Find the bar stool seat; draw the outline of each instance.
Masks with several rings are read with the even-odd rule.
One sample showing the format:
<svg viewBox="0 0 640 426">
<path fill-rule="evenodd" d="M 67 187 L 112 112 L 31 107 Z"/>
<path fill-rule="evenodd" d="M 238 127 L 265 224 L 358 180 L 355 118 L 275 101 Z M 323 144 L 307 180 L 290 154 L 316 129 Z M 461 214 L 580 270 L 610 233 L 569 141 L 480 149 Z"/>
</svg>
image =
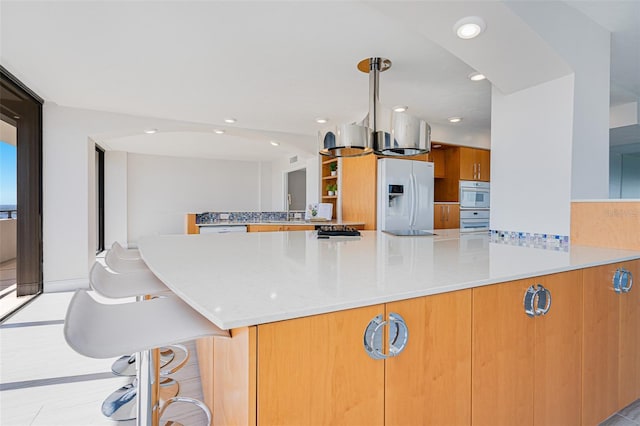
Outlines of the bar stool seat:
<svg viewBox="0 0 640 426">
<path fill-rule="evenodd" d="M 111 248 L 117 255 L 119 257 L 123 259 L 142 259 L 139 250 L 135 249 L 126 249 L 116 241 L 112 244 Z"/>
<path fill-rule="evenodd" d="M 158 380 L 157 376 L 152 374 L 150 351 L 161 346 L 193 340 L 208 336 L 220 336 L 229 337 L 228 331 L 222 330 L 195 311 L 180 299 L 173 297 L 157 298 L 133 303 L 111 304 L 102 304 L 93 299 L 86 290 L 77 290 L 72 299 L 67 310 L 64 328 L 64 336 L 70 347 L 84 356 L 101 359 L 114 357 L 124 353 L 139 353 L 138 379 L 137 424 L 150 424 L 154 409 L 150 395 L 153 380 Z M 204 408 L 210 423 L 211 418 L 210 411 L 199 401 L 181 397 L 169 399 L 165 406 L 174 402 L 190 402 Z"/>
<path fill-rule="evenodd" d="M 108 250 L 105 256 L 105 262 L 109 268 L 118 273 L 126 273 L 144 271 L 149 271 L 149 270 L 145 262 L 140 258 L 124 258 L 120 257 L 116 251 L 112 250 Z"/>
</svg>

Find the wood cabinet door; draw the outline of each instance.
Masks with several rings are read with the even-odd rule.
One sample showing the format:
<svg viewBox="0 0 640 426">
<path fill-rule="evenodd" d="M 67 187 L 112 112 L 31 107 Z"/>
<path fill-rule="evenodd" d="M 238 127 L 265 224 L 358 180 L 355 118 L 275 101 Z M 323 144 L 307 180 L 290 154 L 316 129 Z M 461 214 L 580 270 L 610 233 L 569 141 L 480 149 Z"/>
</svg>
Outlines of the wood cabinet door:
<svg viewBox="0 0 640 426">
<path fill-rule="evenodd" d="M 619 372 L 618 385 L 619 392 L 618 408 L 625 407 L 640 397 L 640 284 L 640 260 L 625 262 L 621 265 L 632 273 L 634 283 L 630 291 L 619 295 L 620 309 Z"/>
<path fill-rule="evenodd" d="M 477 149 L 475 153 L 476 161 L 477 165 L 477 180 L 486 182 L 490 181 L 490 151 L 487 150 Z"/>
<path fill-rule="evenodd" d="M 612 279 L 617 264 L 595 267 L 583 269 L 583 367 L 583 380 L 582 425 L 596 425 L 618 410 L 618 371 L 619 363 L 618 358 L 619 336 L 619 302 L 620 296 L 613 290 Z"/>
<path fill-rule="evenodd" d="M 407 325 L 409 338 L 405 350 L 395 357 L 386 360 L 385 381 L 385 425 L 470 425 L 471 415 L 471 289 L 390 303 L 386 305 L 386 316 L 393 312 L 402 316 Z"/>
<path fill-rule="evenodd" d="M 455 229 L 460 227 L 460 211 L 459 204 L 448 204 L 446 228 L 451 229 Z"/>
<path fill-rule="evenodd" d="M 460 180 L 476 180 L 476 175 L 477 169 L 475 152 L 476 150 L 472 148 L 462 147 L 459 148 L 460 168 Z"/>
<path fill-rule="evenodd" d="M 446 177 L 445 168 L 445 153 L 443 149 L 432 149 L 430 153 L 429 152 L 429 157 L 430 161 L 434 163 L 434 178 L 442 178 Z"/>
<path fill-rule="evenodd" d="M 472 425 L 477 426 L 487 425 L 494 426 L 532 425 L 534 417 L 533 395 L 534 389 L 534 344 L 535 320 L 524 313 L 523 300 L 525 292 L 531 284 L 531 280 L 520 280 L 506 283 L 475 288 L 473 289 L 472 340 Z"/>
<path fill-rule="evenodd" d="M 250 232 L 275 232 L 284 230 L 282 225 L 248 225 L 247 227 L 247 231 Z"/>
<path fill-rule="evenodd" d="M 544 315 L 535 317 L 535 363 L 531 369 L 534 379 L 534 424 L 539 426 L 558 425 L 579 425 L 581 421 L 581 403 L 582 373 L 581 366 L 582 336 L 582 270 L 544 276 L 539 279 L 528 280 L 530 284 L 542 284 L 550 293 L 552 302 L 549 311 Z"/>
<path fill-rule="evenodd" d="M 440 204 L 434 204 L 434 229 L 446 229 L 446 205 Z"/>
<path fill-rule="evenodd" d="M 384 361 L 371 359 L 363 347 L 363 334 L 371 319 L 384 313 L 383 304 L 361 308 L 261 325 L 257 328 L 257 399 L 258 425 L 382 425 L 384 421 Z"/>
</svg>

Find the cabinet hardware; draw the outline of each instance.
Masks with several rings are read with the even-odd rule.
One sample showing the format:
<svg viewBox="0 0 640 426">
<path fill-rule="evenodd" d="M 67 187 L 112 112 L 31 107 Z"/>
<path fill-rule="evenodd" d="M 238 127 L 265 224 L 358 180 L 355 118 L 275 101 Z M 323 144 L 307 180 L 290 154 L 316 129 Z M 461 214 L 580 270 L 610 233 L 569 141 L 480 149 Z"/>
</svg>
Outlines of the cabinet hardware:
<svg viewBox="0 0 640 426">
<path fill-rule="evenodd" d="M 477 169 L 477 163 L 474 163 L 473 166 L 473 177 L 474 181 L 476 179 Z"/>
<path fill-rule="evenodd" d="M 633 276 L 631 272 L 624 268 L 617 268 L 613 276 L 613 285 L 615 293 L 629 293 L 633 285 Z"/>
<path fill-rule="evenodd" d="M 398 313 L 391 312 L 389 316 L 389 325 L 390 329 L 389 336 L 389 357 L 396 356 L 400 354 L 406 347 L 408 340 L 408 329 L 405 321 Z"/>
<path fill-rule="evenodd" d="M 481 178 L 481 163 L 478 163 L 478 169 L 477 167 L 478 173 L 477 179 L 480 180 Z"/>
<path fill-rule="evenodd" d="M 547 314 L 551 306 L 551 294 L 548 290 L 538 283 L 537 288 L 532 285 L 526 290 L 524 298 L 524 305 L 525 313 L 530 317 L 541 316 Z"/>
<path fill-rule="evenodd" d="M 408 328 L 403 318 L 398 314 L 393 312 L 389 314 L 389 321 L 384 321 L 382 314 L 373 318 L 365 329 L 363 343 L 365 350 L 370 357 L 374 359 L 385 359 L 399 355 L 405 348 L 408 341 Z M 389 328 L 388 354 L 384 354 L 383 343 L 384 328 L 387 324 Z"/>
</svg>

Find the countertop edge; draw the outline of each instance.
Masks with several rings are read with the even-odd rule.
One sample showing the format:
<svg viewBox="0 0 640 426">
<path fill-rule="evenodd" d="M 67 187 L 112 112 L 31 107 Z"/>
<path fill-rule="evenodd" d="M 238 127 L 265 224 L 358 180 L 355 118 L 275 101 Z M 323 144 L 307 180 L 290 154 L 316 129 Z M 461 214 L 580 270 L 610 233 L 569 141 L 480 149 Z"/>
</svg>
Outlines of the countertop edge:
<svg viewBox="0 0 640 426">
<path fill-rule="evenodd" d="M 551 268 L 533 272 L 511 275 L 497 278 L 449 285 L 423 290 L 419 290 L 386 296 L 373 297 L 367 301 L 349 302 L 341 303 L 320 308 L 313 308 L 272 314 L 263 317 L 258 321 L 251 319 L 231 321 L 223 321 L 201 306 L 196 308 L 197 303 L 189 303 L 201 313 L 206 311 L 208 314 L 201 314 L 206 318 L 222 329 L 227 330 L 246 327 L 257 326 L 269 323 L 337 312 L 342 310 L 355 309 L 375 305 L 452 292 L 476 288 L 518 280 L 577 270 L 609 264 L 640 259 L 640 251 L 636 254 L 613 259 L 600 260 L 578 265 Z M 175 293 L 181 297 L 185 296 Z"/>
</svg>

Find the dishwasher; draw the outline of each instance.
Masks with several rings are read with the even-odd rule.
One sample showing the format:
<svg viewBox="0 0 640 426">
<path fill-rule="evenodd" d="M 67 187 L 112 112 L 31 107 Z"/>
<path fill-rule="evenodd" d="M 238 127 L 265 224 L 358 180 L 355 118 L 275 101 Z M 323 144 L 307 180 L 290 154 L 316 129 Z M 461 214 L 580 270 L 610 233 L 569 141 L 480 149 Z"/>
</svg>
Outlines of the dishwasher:
<svg viewBox="0 0 640 426">
<path fill-rule="evenodd" d="M 200 226 L 199 234 L 223 233 L 242 232 L 247 232 L 247 225 L 222 225 L 220 226 Z"/>
</svg>

